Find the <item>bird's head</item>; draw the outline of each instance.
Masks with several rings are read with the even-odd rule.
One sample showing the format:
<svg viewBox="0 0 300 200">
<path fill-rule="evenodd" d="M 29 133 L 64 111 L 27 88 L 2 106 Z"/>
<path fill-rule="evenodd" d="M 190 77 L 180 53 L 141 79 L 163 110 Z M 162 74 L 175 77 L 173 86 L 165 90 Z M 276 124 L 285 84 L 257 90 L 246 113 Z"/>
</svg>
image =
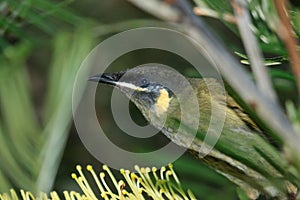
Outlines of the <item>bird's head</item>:
<svg viewBox="0 0 300 200">
<path fill-rule="evenodd" d="M 126 95 L 139 109 L 148 120 L 150 118 L 149 114 L 154 114 L 158 116 L 165 114 L 168 109 L 170 103 L 174 96 L 172 92 L 167 86 L 163 84 L 163 81 L 159 80 L 164 75 L 159 71 L 154 68 L 149 67 L 143 68 L 135 68 L 124 71 L 112 73 L 105 73 L 93 76 L 89 78 L 89 80 L 110 85 L 118 89 Z"/>
</svg>

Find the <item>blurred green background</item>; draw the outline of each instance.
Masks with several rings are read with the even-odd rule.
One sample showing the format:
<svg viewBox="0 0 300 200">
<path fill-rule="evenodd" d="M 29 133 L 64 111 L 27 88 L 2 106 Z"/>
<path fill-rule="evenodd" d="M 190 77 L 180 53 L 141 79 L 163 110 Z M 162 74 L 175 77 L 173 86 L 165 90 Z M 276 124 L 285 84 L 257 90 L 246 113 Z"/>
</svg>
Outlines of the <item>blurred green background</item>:
<svg viewBox="0 0 300 200">
<path fill-rule="evenodd" d="M 11 188 L 22 188 L 34 191 L 42 190 L 46 192 L 53 189 L 61 192 L 65 190 L 79 190 L 78 186 L 70 176 L 77 164 L 83 165 L 92 164 L 96 171 L 100 171 L 102 164 L 98 161 L 85 149 L 78 136 L 72 121 L 72 114 L 71 101 L 73 85 L 76 73 L 82 61 L 97 44 L 116 33 L 133 28 L 150 26 L 167 27 L 173 27 L 145 13 L 126 1 L 120 0 L 51 1 L 41 0 L 26 0 L 22 1 L 0 1 L 0 32 L 1 36 L 0 45 L 1 50 L 0 69 L 0 192 L 6 192 Z M 237 199 L 236 188 L 233 184 L 186 153 L 185 155 L 174 163 L 175 170 L 182 182 L 183 188 L 190 188 L 199 199 Z M 146 141 L 136 140 L 131 140 L 115 126 L 109 107 L 112 88 L 100 86 L 101 94 L 96 94 L 96 109 L 101 115 L 99 121 L 107 131 L 114 142 L 123 148 L 133 151 L 147 151 L 158 148 L 170 141 L 161 134 Z M 172 66 L 188 76 L 198 76 L 192 66 L 185 60 L 171 53 L 150 49 L 131 52 L 122 56 L 113 63 L 108 70 L 113 71 L 134 67 L 144 63 L 155 62 Z M 285 63 L 280 61 L 281 65 L 271 70 L 275 86 L 280 95 L 280 99 L 283 103 L 288 99 L 296 100 L 294 80 Z M 232 52 L 244 53 L 239 36 L 235 32 L 234 28 L 218 19 L 208 18 L 204 18 L 218 38 L 222 40 Z M 282 56 L 283 46 L 280 42 L 273 45 L 277 48 L 263 46 L 266 57 Z M 141 125 L 146 123 L 139 112 L 131 104 L 130 111 L 134 120 Z M 236 55 L 238 59 L 242 58 Z"/>
</svg>

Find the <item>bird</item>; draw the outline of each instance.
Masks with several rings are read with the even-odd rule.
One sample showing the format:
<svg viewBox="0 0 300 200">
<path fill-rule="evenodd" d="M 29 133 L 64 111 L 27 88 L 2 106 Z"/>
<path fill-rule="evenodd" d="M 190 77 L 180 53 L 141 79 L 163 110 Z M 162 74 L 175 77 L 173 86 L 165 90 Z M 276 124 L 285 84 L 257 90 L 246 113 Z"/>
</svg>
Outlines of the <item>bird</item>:
<svg viewBox="0 0 300 200">
<path fill-rule="evenodd" d="M 151 64 L 127 69 L 122 71 L 92 75 L 88 80 L 102 84 L 106 84 L 118 89 L 128 97 L 140 111 L 148 122 L 157 128 L 173 142 L 178 145 L 186 148 L 197 158 L 242 188 L 251 199 L 256 199 L 261 195 L 276 198 L 286 197 L 286 188 L 294 188 L 293 184 L 283 181 L 283 185 L 289 185 L 281 189 L 273 185 L 271 179 L 281 180 L 283 175 L 279 172 L 285 165 L 273 146 L 267 142 L 263 132 L 236 101 L 226 91 L 222 93 L 222 80 L 213 77 L 199 78 L 194 78 L 184 77 L 183 81 L 180 76 L 174 75 L 174 71 Z M 212 106 L 221 113 L 216 115 L 217 124 L 220 117 L 220 123 L 224 124 L 217 142 L 213 148 L 207 148 L 210 150 L 205 156 L 201 156 L 203 152 L 204 147 L 210 147 L 202 141 L 208 129 L 212 114 Z M 181 112 L 185 112 L 186 123 L 192 126 L 196 124 L 197 128 L 195 138 L 188 132 L 194 131 L 187 126 L 183 129 L 178 129 L 182 120 Z M 200 114 L 198 117 L 191 113 L 195 110 L 195 106 L 197 106 Z M 191 106 L 183 108 L 180 104 L 183 102 Z M 192 99 L 196 97 L 197 103 L 193 105 Z M 225 116 L 223 122 L 221 116 Z M 276 165 L 272 162 L 270 160 L 275 161 Z"/>
</svg>

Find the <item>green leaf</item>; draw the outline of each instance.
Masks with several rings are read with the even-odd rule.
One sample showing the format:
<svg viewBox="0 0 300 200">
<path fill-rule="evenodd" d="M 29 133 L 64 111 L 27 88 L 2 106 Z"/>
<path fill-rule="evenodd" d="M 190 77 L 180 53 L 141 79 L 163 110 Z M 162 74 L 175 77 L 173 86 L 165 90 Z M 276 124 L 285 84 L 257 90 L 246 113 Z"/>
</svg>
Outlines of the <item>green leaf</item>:
<svg viewBox="0 0 300 200">
<path fill-rule="evenodd" d="M 10 185 L 16 185 L 17 187 L 35 191 L 49 191 L 53 184 L 68 135 L 70 123 L 72 119 L 72 94 L 75 77 L 80 65 L 91 49 L 93 39 L 88 26 L 80 28 L 73 33 L 62 33 L 58 35 L 54 47 L 54 52 L 53 61 L 50 69 L 49 80 L 45 100 L 43 107 L 45 116 L 42 120 L 37 117 L 37 111 L 32 102 L 30 89 L 31 84 L 25 64 L 30 54 L 31 45 L 27 42 L 15 46 L 11 46 L 5 49 L 4 53 L 0 58 L 0 105 L 1 109 L 0 128 L 0 179 L 7 182 L 0 185 L 4 185 L 0 190 L 5 190 Z"/>
<path fill-rule="evenodd" d="M 25 68 L 25 63 L 29 53 L 30 45 L 27 43 L 23 43 L 18 46 L 7 48 L 0 60 L 0 104 L 2 112 L 2 118 L 0 120 L 1 153 L 3 157 L 3 161 L 0 169 L 4 171 L 10 179 L 15 181 L 18 186 L 25 186 L 27 188 L 32 188 L 35 183 L 36 173 L 38 169 L 39 165 L 35 162 L 37 157 L 37 151 L 39 143 L 39 135 L 40 129 L 31 100 L 28 77 Z"/>
<path fill-rule="evenodd" d="M 45 142 L 38 159 L 41 161 L 41 167 L 38 179 L 38 190 L 45 191 L 49 191 L 54 180 L 68 135 L 70 123 L 72 118 L 72 93 L 76 75 L 82 62 L 91 49 L 92 41 L 92 37 L 88 27 L 80 27 L 74 34 L 64 33 L 59 34 L 56 39 L 54 45 L 54 50 L 53 61 L 51 65 L 51 70 L 49 74 L 48 86 L 44 108 L 44 116 L 43 120 L 45 125 L 42 135 Z"/>
</svg>

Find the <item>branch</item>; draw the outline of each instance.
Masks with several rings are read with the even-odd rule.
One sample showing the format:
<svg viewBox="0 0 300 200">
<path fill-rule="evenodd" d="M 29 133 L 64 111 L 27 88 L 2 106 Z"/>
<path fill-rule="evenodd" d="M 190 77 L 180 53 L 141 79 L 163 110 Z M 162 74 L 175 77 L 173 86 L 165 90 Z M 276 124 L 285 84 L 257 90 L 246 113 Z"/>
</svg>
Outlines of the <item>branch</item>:
<svg viewBox="0 0 300 200">
<path fill-rule="evenodd" d="M 275 0 L 275 6 L 281 21 L 281 24 L 276 27 L 278 27 L 277 32 L 277 33 L 282 40 L 285 44 L 287 50 L 290 57 L 291 66 L 294 74 L 296 78 L 298 89 L 298 95 L 300 95 L 300 60 L 299 55 L 297 51 L 297 41 L 295 37 L 293 35 L 293 31 L 287 12 L 287 0 Z"/>
<path fill-rule="evenodd" d="M 249 58 L 251 67 L 254 74 L 258 89 L 259 89 L 266 94 L 266 96 L 270 98 L 270 100 L 275 101 L 277 100 L 274 90 L 272 86 L 271 80 L 264 65 L 263 58 L 262 54 L 258 46 L 258 43 L 256 37 L 252 32 L 250 27 L 252 24 L 249 12 L 245 5 L 240 2 L 242 1 L 236 0 L 232 0 L 232 6 L 234 10 L 237 23 L 245 49 Z"/>
<path fill-rule="evenodd" d="M 171 7 L 166 3 L 162 1 L 158 0 L 146 0 L 148 1 L 142 0 L 126 0 L 131 3 L 142 10 L 143 10 L 164 21 L 172 22 L 176 22 L 180 21 L 181 17 L 181 13 L 177 11 Z"/>
</svg>

